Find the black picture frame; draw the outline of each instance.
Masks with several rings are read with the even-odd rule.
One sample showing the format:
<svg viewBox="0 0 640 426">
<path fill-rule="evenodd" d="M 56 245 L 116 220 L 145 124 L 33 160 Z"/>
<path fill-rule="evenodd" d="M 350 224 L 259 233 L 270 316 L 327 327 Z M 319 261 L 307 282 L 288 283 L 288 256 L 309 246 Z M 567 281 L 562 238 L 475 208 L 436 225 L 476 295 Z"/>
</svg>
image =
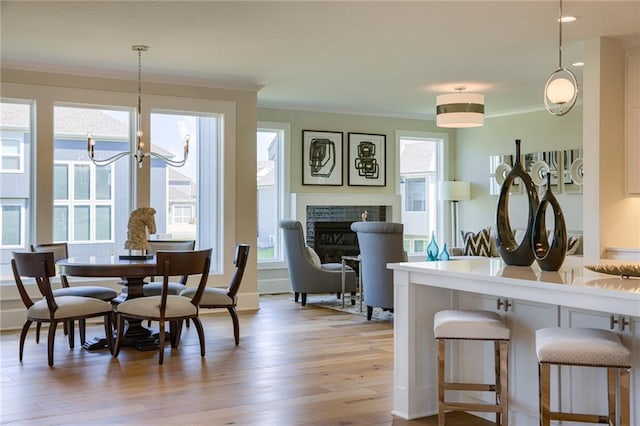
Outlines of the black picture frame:
<svg viewBox="0 0 640 426">
<path fill-rule="evenodd" d="M 386 186 L 386 135 L 382 134 L 377 134 L 348 132 L 348 186 L 378 186 L 382 187 Z"/>
<path fill-rule="evenodd" d="M 331 131 L 302 130 L 302 185 L 309 185 L 343 186 L 343 132 Z"/>
</svg>

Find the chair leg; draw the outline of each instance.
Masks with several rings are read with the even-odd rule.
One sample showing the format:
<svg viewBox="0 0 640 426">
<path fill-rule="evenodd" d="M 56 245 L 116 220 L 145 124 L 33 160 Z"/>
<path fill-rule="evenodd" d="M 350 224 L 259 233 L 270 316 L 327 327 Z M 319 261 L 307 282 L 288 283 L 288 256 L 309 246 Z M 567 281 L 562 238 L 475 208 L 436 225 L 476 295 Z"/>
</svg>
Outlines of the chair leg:
<svg viewBox="0 0 640 426">
<path fill-rule="evenodd" d="M 356 298 L 356 292 L 354 291 L 355 292 L 351 292 L 351 305 L 354 306 L 355 306 L 356 302 L 355 296 Z"/>
<path fill-rule="evenodd" d="M 36 325 L 36 343 L 39 344 L 40 339 L 40 335 L 41 327 L 42 323 L 41 322 L 37 322 Z"/>
<path fill-rule="evenodd" d="M 165 339 L 165 321 L 160 319 L 159 324 L 159 365 L 163 364 L 164 349 Z"/>
<path fill-rule="evenodd" d="M 296 304 L 299 300 L 299 294 L 301 293 L 297 292 L 294 292 L 294 301 Z"/>
<path fill-rule="evenodd" d="M 198 317 L 194 317 L 193 322 L 196 328 L 199 337 L 201 353 L 201 357 L 205 357 L 206 350 L 205 345 L 205 341 L 203 325 Z"/>
<path fill-rule="evenodd" d="M 371 321 L 370 320 L 372 319 L 373 307 L 371 306 L 367 306 L 367 320 Z"/>
<path fill-rule="evenodd" d="M 79 332 L 81 345 L 83 345 L 85 343 L 86 339 L 86 318 L 85 320 L 84 318 L 79 320 Z"/>
<path fill-rule="evenodd" d="M 70 349 L 74 349 L 75 345 L 75 336 L 74 321 L 69 321 L 62 323 L 68 325 L 68 337 L 69 345 Z"/>
<path fill-rule="evenodd" d="M 608 407 L 608 418 L 609 424 L 615 425 L 617 423 L 616 408 L 616 381 L 618 369 L 614 368 L 607 368 L 607 385 Z"/>
<path fill-rule="evenodd" d="M 306 306 L 307 297 L 307 293 L 301 293 L 301 302 L 302 306 Z"/>
<path fill-rule="evenodd" d="M 108 347 L 111 354 L 113 355 L 114 351 L 113 330 L 111 318 L 112 318 L 111 312 L 104 315 L 104 323 L 105 333 L 107 340 Z"/>
<path fill-rule="evenodd" d="M 495 394 L 495 401 L 496 405 L 500 405 L 501 391 L 501 386 L 500 367 L 501 363 L 500 354 L 500 344 L 498 341 L 494 341 L 494 372 L 496 389 Z M 501 412 L 495 412 L 495 425 L 497 426 L 501 425 Z"/>
<path fill-rule="evenodd" d="M 48 365 L 51 367 L 54 363 L 54 352 L 55 334 L 57 323 L 56 321 L 52 321 L 49 323 L 48 342 Z M 70 337 L 72 334 L 70 332 Z"/>
<path fill-rule="evenodd" d="M 22 361 L 23 357 L 24 344 L 26 336 L 30 327 L 32 323 L 32 321 L 30 320 L 26 320 L 23 326 L 20 336 L 19 357 L 19 361 Z"/>
<path fill-rule="evenodd" d="M 116 336 L 115 346 L 113 352 L 113 356 L 117 358 L 122 344 L 122 340 L 124 339 L 124 326 L 125 320 L 121 314 L 116 314 L 117 331 Z"/>
<path fill-rule="evenodd" d="M 501 341 L 499 345 L 500 347 L 500 367 L 499 371 L 500 383 L 500 406 L 501 408 L 500 425 L 505 426 L 509 424 L 508 419 L 508 370 L 509 348 L 510 343 L 507 341 Z"/>
<path fill-rule="evenodd" d="M 444 387 L 445 379 L 445 343 L 444 339 L 437 339 L 437 360 L 438 394 L 438 426 L 444 426 L 445 424 L 444 399 L 445 393 Z"/>
<path fill-rule="evenodd" d="M 227 307 L 228 310 L 232 319 L 234 331 L 235 346 L 239 345 L 240 334 L 239 329 L 239 322 L 236 310 L 234 306 L 229 306 L 231 307 Z"/>
<path fill-rule="evenodd" d="M 630 369 L 625 368 L 621 368 L 619 371 L 620 412 L 620 422 L 621 426 L 630 426 Z"/>
<path fill-rule="evenodd" d="M 551 368 L 550 364 L 544 363 L 538 363 L 539 373 L 539 400 L 540 422 L 540 426 L 550 426 L 550 368 Z"/>
</svg>

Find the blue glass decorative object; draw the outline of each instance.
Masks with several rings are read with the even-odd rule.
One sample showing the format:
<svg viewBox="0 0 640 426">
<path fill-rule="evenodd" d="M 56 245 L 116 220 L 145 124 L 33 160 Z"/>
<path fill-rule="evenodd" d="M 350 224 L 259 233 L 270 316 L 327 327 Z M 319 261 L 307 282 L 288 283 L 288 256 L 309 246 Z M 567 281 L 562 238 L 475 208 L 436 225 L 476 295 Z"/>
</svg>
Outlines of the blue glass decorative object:
<svg viewBox="0 0 640 426">
<path fill-rule="evenodd" d="M 450 255 L 447 249 L 447 245 L 448 244 L 444 243 L 443 249 L 439 257 L 439 260 L 443 261 L 447 261 L 450 260 Z"/>
<path fill-rule="evenodd" d="M 431 240 L 427 247 L 426 254 L 427 252 L 427 261 L 436 261 L 438 260 L 439 248 L 435 239 L 435 232 L 433 231 L 431 236 Z"/>
</svg>

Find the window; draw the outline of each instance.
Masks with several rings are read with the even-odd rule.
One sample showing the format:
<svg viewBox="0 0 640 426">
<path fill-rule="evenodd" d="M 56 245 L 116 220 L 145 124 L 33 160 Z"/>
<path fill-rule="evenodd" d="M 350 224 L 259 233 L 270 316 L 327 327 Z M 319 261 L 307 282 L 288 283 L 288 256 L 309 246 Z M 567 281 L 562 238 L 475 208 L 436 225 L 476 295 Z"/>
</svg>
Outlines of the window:
<svg viewBox="0 0 640 426">
<path fill-rule="evenodd" d="M 278 223 L 283 216 L 285 201 L 284 171 L 282 167 L 286 142 L 289 131 L 289 125 L 282 123 L 259 123 L 257 134 L 257 228 L 258 232 L 257 245 L 257 254 L 258 262 L 265 264 L 269 262 L 280 262 L 283 258 L 280 234 Z"/>
<path fill-rule="evenodd" d="M 24 242 L 22 239 L 23 231 L 23 209 L 21 205 L 2 204 L 0 212 L 2 228 L 2 233 L 1 235 L 3 247 L 20 247 L 24 246 Z"/>
<path fill-rule="evenodd" d="M 18 172 L 22 171 L 23 167 L 22 142 L 21 140 L 17 138 L 3 137 L 0 141 L 0 151 L 1 155 L 0 170 L 3 172 Z"/>
<path fill-rule="evenodd" d="M 131 129 L 130 111 L 111 108 L 94 108 L 56 105 L 54 109 L 54 145 L 53 190 L 54 203 L 53 220 L 53 240 L 57 242 L 68 241 L 70 254 L 79 253 L 86 255 L 102 256 L 124 247 L 130 208 L 131 181 L 130 176 L 131 163 L 125 160 L 120 160 L 105 166 L 97 166 L 91 162 L 86 153 L 87 140 L 86 135 L 90 131 L 96 140 L 95 153 L 97 159 L 108 158 L 116 153 L 129 150 Z"/>
<path fill-rule="evenodd" d="M 29 159 L 31 155 L 32 140 L 33 102 L 26 100 L 11 100 L 3 98 L 0 104 L 0 252 L 0 280 L 8 280 L 12 278 L 10 262 L 13 251 L 25 250 L 30 239 L 29 224 L 31 220 L 33 195 L 31 191 L 31 185 L 32 179 Z"/>
<path fill-rule="evenodd" d="M 112 242 L 113 228 L 112 214 L 114 210 L 114 200 L 112 180 L 112 174 L 113 164 L 99 167 L 90 162 L 65 162 L 59 161 L 54 164 L 54 241 L 66 241 L 70 243 L 103 242 Z"/>
<path fill-rule="evenodd" d="M 433 231 L 437 233 L 440 225 L 439 219 L 441 207 L 437 199 L 437 184 L 443 173 L 443 154 L 444 138 L 420 132 L 406 132 L 398 131 L 397 136 L 397 142 L 399 149 L 399 169 L 400 193 L 402 200 L 402 221 L 404 225 L 405 248 L 410 253 L 424 253 L 428 242 Z"/>
<path fill-rule="evenodd" d="M 157 210 L 155 216 L 157 231 L 155 238 L 166 240 L 196 240 L 199 248 L 218 247 L 220 191 L 218 183 L 221 171 L 220 163 L 222 116 L 215 114 L 172 111 L 151 112 L 151 151 L 179 160 L 183 158 L 184 138 L 189 135 L 189 152 L 186 164 L 181 167 L 173 167 L 158 159 L 151 159 L 151 206 Z"/>
<path fill-rule="evenodd" d="M 425 178 L 409 178 L 405 179 L 405 211 L 412 211 L 425 212 L 425 197 L 426 193 L 425 186 Z"/>
</svg>

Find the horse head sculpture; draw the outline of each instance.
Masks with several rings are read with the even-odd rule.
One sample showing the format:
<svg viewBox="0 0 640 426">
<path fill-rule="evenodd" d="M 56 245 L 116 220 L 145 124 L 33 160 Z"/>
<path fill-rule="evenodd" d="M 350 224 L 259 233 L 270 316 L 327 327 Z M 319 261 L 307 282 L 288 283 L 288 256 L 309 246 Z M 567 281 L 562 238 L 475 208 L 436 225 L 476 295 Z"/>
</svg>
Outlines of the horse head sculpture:
<svg viewBox="0 0 640 426">
<path fill-rule="evenodd" d="M 147 244 L 148 234 L 156 234 L 155 216 L 156 210 L 150 207 L 141 207 L 131 212 L 128 224 L 128 238 L 125 242 L 125 249 L 134 250 L 147 250 Z"/>
</svg>

